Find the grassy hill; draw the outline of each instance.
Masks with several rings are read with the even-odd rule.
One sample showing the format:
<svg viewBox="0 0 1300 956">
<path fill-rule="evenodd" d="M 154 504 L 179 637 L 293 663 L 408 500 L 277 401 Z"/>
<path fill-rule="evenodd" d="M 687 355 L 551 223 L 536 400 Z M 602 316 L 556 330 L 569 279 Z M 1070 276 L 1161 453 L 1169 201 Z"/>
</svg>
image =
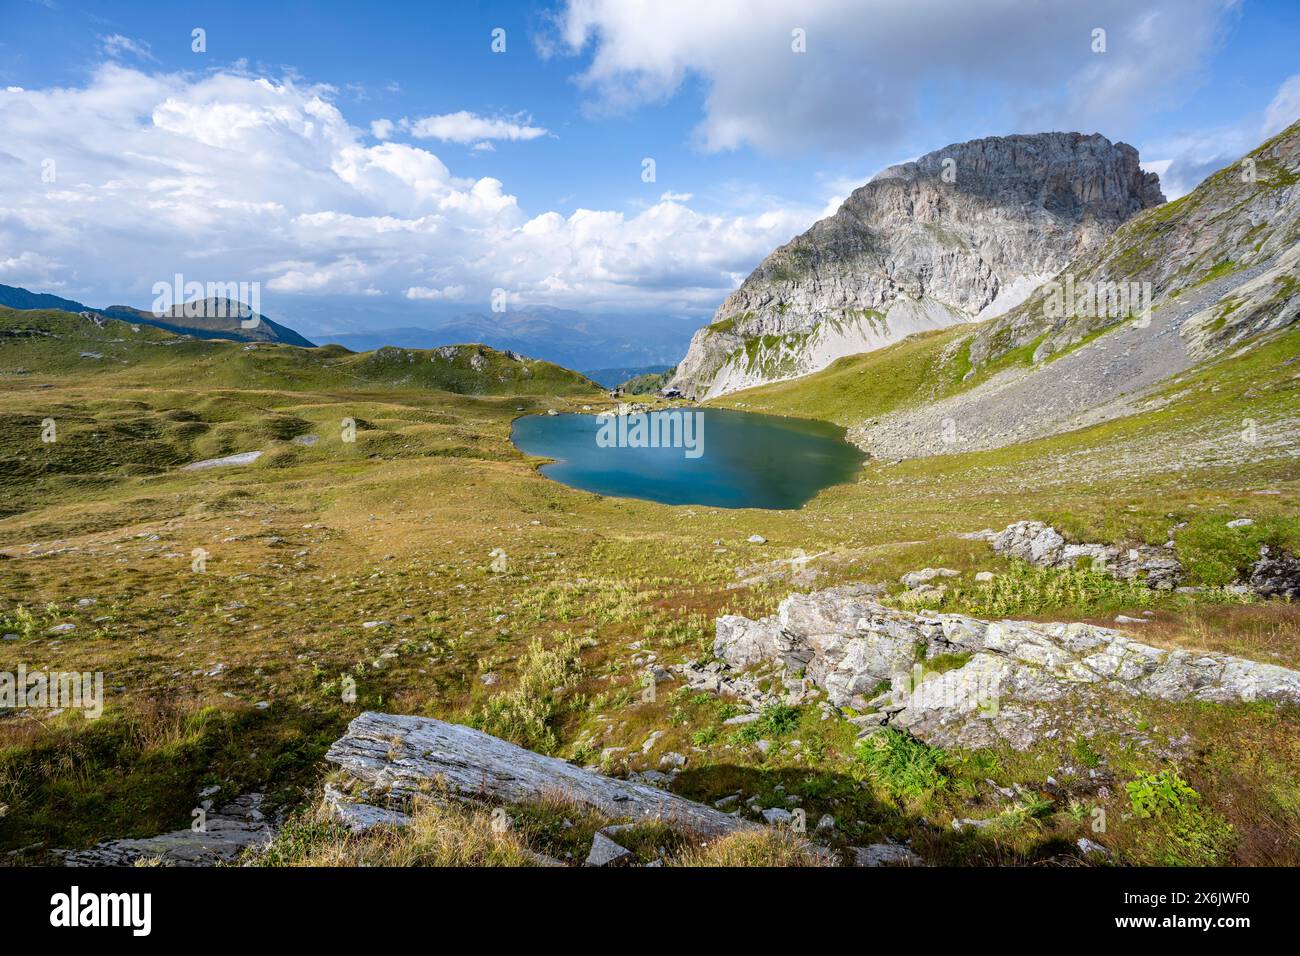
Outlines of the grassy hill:
<svg viewBox="0 0 1300 956">
<path fill-rule="evenodd" d="M 11 376 L 19 374 L 83 378 L 87 376 L 103 377 L 123 385 L 170 385 L 180 382 L 232 387 L 313 389 L 370 387 L 432 389 L 471 395 L 545 394 L 552 395 L 596 395 L 599 389 L 583 376 L 547 362 L 519 357 L 483 346 L 462 345 L 423 350 L 386 347 L 373 352 L 353 353 L 340 346 L 306 348 L 270 343 L 249 343 L 196 339 L 126 320 L 106 319 L 101 324 L 78 315 L 57 311 L 20 311 L 0 307 L 0 374 Z"/>
</svg>

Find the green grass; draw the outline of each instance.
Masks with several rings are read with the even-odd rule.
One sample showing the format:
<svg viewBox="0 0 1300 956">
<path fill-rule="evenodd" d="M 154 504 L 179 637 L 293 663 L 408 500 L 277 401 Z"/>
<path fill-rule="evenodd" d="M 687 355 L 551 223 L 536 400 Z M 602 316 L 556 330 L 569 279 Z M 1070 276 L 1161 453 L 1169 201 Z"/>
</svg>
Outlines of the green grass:
<svg viewBox="0 0 1300 956">
<path fill-rule="evenodd" d="M 1284 550 L 1300 554 L 1300 518 L 1287 516 L 1273 516 L 1261 518 L 1249 526 L 1233 528 L 1227 526 L 1228 522 L 1241 515 L 1219 512 L 1194 516 L 1175 535 L 1176 553 L 1188 574 L 1191 583 L 1215 587 L 1228 585 L 1249 576 L 1250 570 L 1260 558 L 1261 546 L 1268 546 L 1274 554 Z"/>
<path fill-rule="evenodd" d="M 534 639 L 519 664 L 519 673 L 514 686 L 507 692 L 491 696 L 471 718 L 472 726 L 542 753 L 552 753 L 558 745 L 554 725 L 561 706 L 557 698 L 560 689 L 580 678 L 581 672 L 580 654 L 591 642 L 564 636 L 555 648 L 545 649 L 540 639 Z"/>
<path fill-rule="evenodd" d="M 725 407 L 742 407 L 754 411 L 769 411 L 796 417 L 821 419 L 845 426 L 855 424 L 927 397 L 929 382 L 939 382 L 946 389 L 955 388 L 964 373 L 959 361 L 942 363 L 943 352 L 961 333 L 957 328 L 940 332 L 917 335 L 880 350 L 839 359 L 824 370 L 794 380 L 748 389 L 712 400 L 709 404 Z"/>
</svg>

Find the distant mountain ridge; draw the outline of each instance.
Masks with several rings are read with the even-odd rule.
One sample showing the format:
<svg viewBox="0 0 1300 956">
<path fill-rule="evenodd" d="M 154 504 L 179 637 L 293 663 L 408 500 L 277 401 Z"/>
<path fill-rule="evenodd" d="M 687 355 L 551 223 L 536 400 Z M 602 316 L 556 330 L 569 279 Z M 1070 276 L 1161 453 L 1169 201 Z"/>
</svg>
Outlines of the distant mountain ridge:
<svg viewBox="0 0 1300 956">
<path fill-rule="evenodd" d="M 428 326 L 405 325 L 375 330 L 316 335 L 318 342 L 338 344 L 359 352 L 386 346 L 410 348 L 430 348 L 461 342 L 480 342 L 496 349 L 511 350 L 574 369 L 643 368 L 653 366 L 671 366 L 687 346 L 694 326 L 689 322 L 668 316 L 632 316 L 600 315 L 542 306 L 533 306 L 496 313 L 464 313 L 431 322 Z"/>
<path fill-rule="evenodd" d="M 151 312 L 123 305 L 114 305 L 104 309 L 87 306 L 77 301 L 43 293 L 34 293 L 26 289 L 0 284 L 0 306 L 21 310 L 52 309 L 76 313 L 85 312 L 151 326 L 175 333 L 207 339 L 222 339 L 249 342 L 275 342 L 309 348 L 315 347 L 314 343 L 295 331 L 259 314 L 250 314 L 246 306 L 231 300 L 213 298 L 204 300 L 201 308 L 187 310 L 198 314 L 188 314 L 185 305 L 174 306 L 164 318 Z M 255 317 L 257 321 L 248 326 L 244 325 Z"/>
<path fill-rule="evenodd" d="M 1055 132 L 980 139 L 948 146 L 913 161 L 888 168 L 851 194 L 837 211 L 768 256 L 718 310 L 711 325 L 696 332 L 672 382 L 688 396 L 703 398 L 814 372 L 842 356 L 874 350 L 912 335 L 1006 312 L 1077 255 L 1099 245 L 1133 214 L 1164 202 L 1156 175 L 1142 171 L 1136 149 L 1097 134 Z"/>
</svg>

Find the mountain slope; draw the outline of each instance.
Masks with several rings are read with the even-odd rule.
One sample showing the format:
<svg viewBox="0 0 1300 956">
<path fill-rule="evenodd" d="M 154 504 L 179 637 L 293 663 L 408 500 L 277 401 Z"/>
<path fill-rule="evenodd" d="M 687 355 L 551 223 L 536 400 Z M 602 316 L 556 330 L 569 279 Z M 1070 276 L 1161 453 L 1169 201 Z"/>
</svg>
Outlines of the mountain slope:
<svg viewBox="0 0 1300 956">
<path fill-rule="evenodd" d="M 18 310 L 60 310 L 73 313 L 91 313 L 164 329 L 178 334 L 210 339 L 224 339 L 253 342 L 277 342 L 304 347 L 314 347 L 313 343 L 293 330 L 258 314 L 256 322 L 247 328 L 244 323 L 252 321 L 253 315 L 247 315 L 241 320 L 239 304 L 227 299 L 209 298 L 190 307 L 176 306 L 162 316 L 128 306 L 116 305 L 103 309 L 92 308 L 77 301 L 42 293 L 33 293 L 23 288 L 0 285 L 0 306 Z"/>
<path fill-rule="evenodd" d="M 250 342 L 273 342 L 308 348 L 315 347 L 313 343 L 295 331 L 243 307 L 239 303 L 224 299 L 205 299 L 194 308 L 175 306 L 163 316 L 126 306 L 115 305 L 101 311 L 104 315 L 128 321 L 149 325 L 179 334 L 208 339 L 221 339 Z"/>
<path fill-rule="evenodd" d="M 1300 123 L 1295 123 L 1234 163 L 1209 176 L 1191 193 L 1160 208 L 1147 211 L 1128 222 L 1094 252 L 1080 256 L 1065 271 L 1079 287 L 1104 283 L 1149 283 L 1155 306 L 1183 298 L 1210 282 L 1227 278 L 1234 294 L 1213 296 L 1209 307 L 1197 311 L 1181 329 L 1194 355 L 1203 356 L 1225 345 L 1292 322 L 1298 305 L 1296 279 L 1300 257 Z M 971 362 L 978 366 L 1033 341 L 1037 359 L 1064 348 L 1113 323 L 1120 316 L 1083 314 L 1077 309 L 1053 317 L 1047 308 L 1044 289 L 980 330 L 971 344 Z M 1252 269 L 1251 282 L 1242 281 Z"/>
<path fill-rule="evenodd" d="M 691 397 L 711 397 L 743 387 L 814 372 L 840 356 L 882 347 L 916 332 L 933 330 L 1005 311 L 1080 252 L 1096 247 L 1131 215 L 1163 201 L 1156 176 L 1141 171 L 1136 150 L 1096 134 L 1046 133 L 983 139 L 950 146 L 886 170 L 853 193 L 837 212 L 767 257 L 719 309 L 712 324 L 696 333 L 672 383 Z"/>
</svg>

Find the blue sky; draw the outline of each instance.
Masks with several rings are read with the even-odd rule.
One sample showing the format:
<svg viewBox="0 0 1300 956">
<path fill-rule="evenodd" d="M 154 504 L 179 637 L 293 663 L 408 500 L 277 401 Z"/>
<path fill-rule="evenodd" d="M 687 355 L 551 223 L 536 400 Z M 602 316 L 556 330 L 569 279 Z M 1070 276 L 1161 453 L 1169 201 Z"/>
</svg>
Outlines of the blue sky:
<svg viewBox="0 0 1300 956">
<path fill-rule="evenodd" d="M 1066 128 L 1130 141 L 1161 173 L 1171 197 L 1253 145 L 1282 117 L 1300 114 L 1299 3 L 1267 0 L 1176 0 L 847 2 L 570 0 L 552 3 L 82 3 L 0 0 L 0 162 L 10 183 L 34 176 L 41 189 L 0 188 L 0 282 L 79 296 L 97 304 L 123 299 L 143 305 L 154 282 L 177 271 L 260 280 L 280 313 L 353 328 L 372 322 L 366 315 L 456 311 L 483 311 L 490 290 L 504 287 L 515 302 L 609 311 L 664 312 L 705 317 L 769 249 L 798 233 L 884 165 L 976 136 Z M 191 51 L 193 28 L 206 30 L 206 52 Z M 491 52 L 494 28 L 505 29 L 506 52 Z M 41 183 L 38 173 L 52 159 L 57 182 Z M 645 157 L 655 159 L 655 182 L 642 181 Z M 1106 51 L 1092 50 L 1097 27 L 1106 29 Z M 791 49 L 796 29 L 805 31 L 806 53 Z"/>
</svg>

